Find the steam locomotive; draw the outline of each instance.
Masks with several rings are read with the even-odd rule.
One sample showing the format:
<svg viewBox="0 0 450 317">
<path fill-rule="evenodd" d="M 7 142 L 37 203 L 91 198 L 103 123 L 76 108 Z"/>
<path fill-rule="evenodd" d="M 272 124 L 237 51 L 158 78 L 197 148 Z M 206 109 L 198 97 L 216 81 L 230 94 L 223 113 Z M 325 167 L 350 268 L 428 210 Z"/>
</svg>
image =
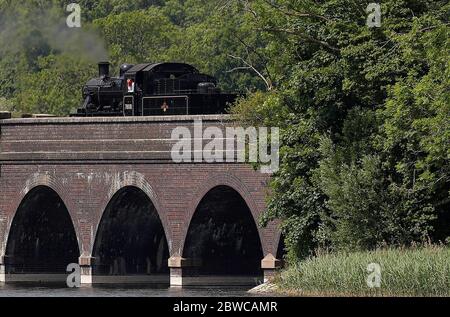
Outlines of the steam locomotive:
<svg viewBox="0 0 450 317">
<path fill-rule="evenodd" d="M 193 66 L 183 63 L 150 63 L 133 65 L 129 64 L 121 64 L 118 77 L 110 77 L 109 73 L 110 63 L 101 61 L 98 65 L 99 73 L 99 78 L 95 78 L 88 81 L 83 88 L 82 93 L 84 102 L 78 110 L 71 116 L 143 116 L 197 114 L 215 114 L 224 113 L 227 105 L 235 100 L 236 94 L 223 93 L 217 86 L 217 81 L 214 77 L 201 73 Z"/>
</svg>

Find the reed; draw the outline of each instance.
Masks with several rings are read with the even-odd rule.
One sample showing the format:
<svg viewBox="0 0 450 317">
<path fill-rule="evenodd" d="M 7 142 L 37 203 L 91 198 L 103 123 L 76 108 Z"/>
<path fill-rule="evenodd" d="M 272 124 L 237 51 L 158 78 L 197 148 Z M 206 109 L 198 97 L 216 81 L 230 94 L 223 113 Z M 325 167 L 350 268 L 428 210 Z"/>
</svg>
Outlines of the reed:
<svg viewBox="0 0 450 317">
<path fill-rule="evenodd" d="M 298 295 L 325 296 L 450 296 L 450 248 L 438 245 L 428 245 L 405 248 L 387 248 L 364 252 L 339 252 L 335 253 L 319 252 L 316 256 L 290 266 L 279 274 L 275 281 L 278 285 L 281 292 L 293 293 Z M 378 263 L 381 268 L 381 282 L 380 287 L 370 288 L 367 283 L 369 273 L 367 268 L 370 263 Z"/>
</svg>

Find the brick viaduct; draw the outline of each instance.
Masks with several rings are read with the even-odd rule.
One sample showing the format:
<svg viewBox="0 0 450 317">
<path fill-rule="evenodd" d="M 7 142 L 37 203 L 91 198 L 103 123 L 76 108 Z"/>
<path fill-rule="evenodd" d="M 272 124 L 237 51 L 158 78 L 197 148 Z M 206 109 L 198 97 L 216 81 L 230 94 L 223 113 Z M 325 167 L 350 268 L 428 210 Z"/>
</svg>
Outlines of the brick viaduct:
<svg viewBox="0 0 450 317">
<path fill-rule="evenodd" d="M 8 265 L 12 266 L 22 258 L 27 249 L 20 249 L 20 243 L 25 243 L 28 228 L 35 227 L 31 242 L 36 250 L 48 240 L 66 239 L 67 233 L 63 232 L 48 239 L 39 235 L 44 229 L 37 224 L 44 220 L 39 216 L 27 222 L 27 213 L 50 201 L 44 195 L 55 195 L 60 215 L 66 210 L 71 219 L 72 230 L 76 239 L 78 261 L 82 274 L 82 283 L 96 283 L 94 268 L 96 260 L 94 249 L 105 211 L 117 195 L 126 188 L 133 188 L 145 194 L 157 212 L 167 244 L 167 257 L 163 260 L 172 286 L 185 284 L 188 268 L 202 265 L 213 259 L 204 258 L 196 264 L 185 255 L 186 240 L 193 218 L 203 199 L 213 190 L 218 188 L 227 195 L 233 192 L 239 196 L 248 208 L 262 252 L 258 260 L 259 270 L 267 278 L 281 263 L 276 257 L 279 252 L 280 234 L 277 223 L 270 223 L 265 229 L 257 225 L 259 216 L 265 209 L 268 176 L 243 163 L 173 163 L 169 152 L 172 147 L 171 133 L 175 127 L 183 126 L 193 130 L 193 119 L 202 120 L 203 127 L 217 126 L 222 129 L 233 124 L 229 117 L 222 115 L 201 116 L 82 118 L 40 118 L 0 120 L 0 281 L 18 280 L 39 277 L 39 269 L 23 274 L 8 270 Z M 219 192 L 209 198 L 217 205 L 222 204 Z M 43 201 L 36 197 L 38 192 L 44 196 Z M 246 233 L 238 230 L 243 237 L 245 245 Z M 17 215 L 20 209 L 29 210 Z M 236 228 L 231 223 L 225 228 Z M 119 272 L 111 266 L 111 272 Z M 17 231 L 12 239 L 13 229 Z M 240 207 L 239 212 L 247 212 Z M 207 241 L 213 237 L 204 237 Z"/>
</svg>

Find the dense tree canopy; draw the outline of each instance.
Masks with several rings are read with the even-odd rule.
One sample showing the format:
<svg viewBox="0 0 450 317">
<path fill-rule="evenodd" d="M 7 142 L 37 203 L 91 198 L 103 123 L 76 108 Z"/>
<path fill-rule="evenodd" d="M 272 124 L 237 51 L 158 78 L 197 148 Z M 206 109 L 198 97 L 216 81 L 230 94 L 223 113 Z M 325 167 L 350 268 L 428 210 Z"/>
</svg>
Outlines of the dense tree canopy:
<svg viewBox="0 0 450 317">
<path fill-rule="evenodd" d="M 255 32 L 250 13 L 243 10 L 243 4 L 239 1 L 207 0 L 185 0 L 99 1 L 85 0 L 77 2 L 81 8 L 82 28 L 68 28 L 65 23 L 70 12 L 66 12 L 66 1 L 59 0 L 45 1 L 32 0 L 22 3 L 6 0 L 1 0 L 0 5 L 0 40 L 2 44 L 0 51 L 0 96 L 7 99 L 13 110 L 19 112 L 51 112 L 57 114 L 68 114 L 77 104 L 76 100 L 81 98 L 80 84 L 96 74 L 96 62 L 107 59 L 111 61 L 116 70 L 121 63 L 176 61 L 192 63 L 203 72 L 216 76 L 224 89 L 238 91 L 252 91 L 265 88 L 266 84 L 247 63 L 251 60 L 255 67 L 264 68 L 269 61 L 261 57 L 264 47 L 269 43 L 263 34 Z M 72 89 L 51 86 L 57 78 L 47 78 L 62 71 L 79 73 L 72 76 L 63 76 Z M 42 97 L 41 92 L 53 89 L 60 92 L 58 96 Z M 65 59 L 67 63 L 67 71 L 61 67 Z"/>
<path fill-rule="evenodd" d="M 401 245 L 429 239 L 435 242 L 450 240 L 450 45 L 449 29 L 450 3 L 445 0 L 381 0 L 381 27 L 368 27 L 366 7 L 372 1 L 354 0 L 135 0 L 79 0 L 82 11 L 82 29 L 65 28 L 65 0 L 46 1 L 32 0 L 21 3 L 9 0 L 0 1 L 0 108 L 20 112 L 45 112 L 64 115 L 81 103 L 80 89 L 84 81 L 96 73 L 96 61 L 108 58 L 116 68 L 120 63 L 167 60 L 188 62 L 217 77 L 224 89 L 247 92 L 232 109 L 242 123 L 248 125 L 279 126 L 281 130 L 280 170 L 273 175 L 267 212 L 261 220 L 262 224 L 280 218 L 291 260 L 311 253 L 318 247 L 337 249 L 370 249 L 384 244 Z"/>
<path fill-rule="evenodd" d="M 275 77 L 280 81 L 276 93 L 244 100 L 234 109 L 241 114 L 246 114 L 249 121 L 255 124 L 263 117 L 265 124 L 283 126 L 281 168 L 272 181 L 273 193 L 264 222 L 281 217 L 290 254 L 295 258 L 321 246 L 337 249 L 366 249 L 385 244 L 407 244 L 425 239 L 443 241 L 449 237 L 450 203 L 449 199 L 450 181 L 449 25 L 450 7 L 448 1 L 383 1 L 381 7 L 383 13 L 381 28 L 369 28 L 366 24 L 365 1 L 334 0 L 325 2 L 309 1 L 278 1 L 253 6 L 259 27 L 275 35 L 273 47 L 283 47 L 271 59 L 280 71 Z M 270 115 L 275 108 L 281 116 Z M 267 101 L 264 107 L 258 106 L 263 99 Z"/>
</svg>

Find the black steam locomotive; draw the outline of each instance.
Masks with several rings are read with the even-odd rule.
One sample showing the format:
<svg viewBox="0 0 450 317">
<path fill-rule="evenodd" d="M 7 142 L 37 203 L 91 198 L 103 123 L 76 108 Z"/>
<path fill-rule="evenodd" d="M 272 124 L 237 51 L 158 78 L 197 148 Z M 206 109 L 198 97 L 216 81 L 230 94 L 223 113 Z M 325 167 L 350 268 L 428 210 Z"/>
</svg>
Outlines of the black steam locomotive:
<svg viewBox="0 0 450 317">
<path fill-rule="evenodd" d="M 180 63 L 152 63 L 132 65 L 128 64 L 120 65 L 119 77 L 109 77 L 109 62 L 99 62 L 99 78 L 90 79 L 83 88 L 82 92 L 84 101 L 82 105 L 72 116 L 143 116 L 166 115 L 201 114 L 215 114 L 224 113 L 228 103 L 232 103 L 237 98 L 235 94 L 222 93 L 217 86 L 217 82 L 214 77 L 201 73 L 194 67 L 188 64 Z"/>
</svg>

